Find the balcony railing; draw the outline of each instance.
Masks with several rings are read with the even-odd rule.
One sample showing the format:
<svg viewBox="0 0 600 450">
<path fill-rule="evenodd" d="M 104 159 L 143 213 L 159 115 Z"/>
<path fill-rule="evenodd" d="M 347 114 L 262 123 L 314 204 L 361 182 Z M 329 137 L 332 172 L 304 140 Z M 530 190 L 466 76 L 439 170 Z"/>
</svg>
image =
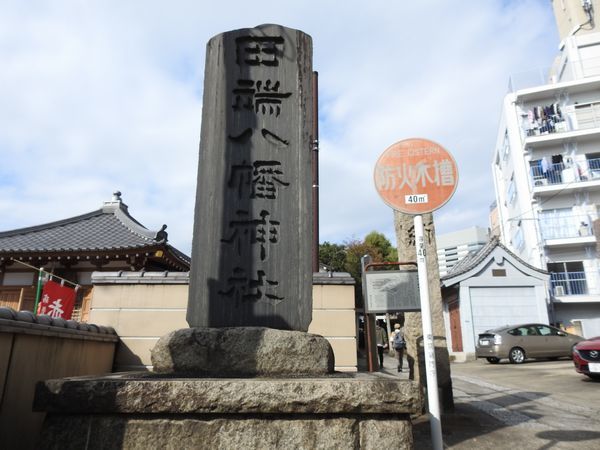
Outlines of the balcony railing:
<svg viewBox="0 0 600 450">
<path fill-rule="evenodd" d="M 574 215 L 570 216 L 548 215 L 540 215 L 539 222 L 542 236 L 544 240 L 557 239 L 565 239 L 589 236 L 593 236 L 593 228 L 590 219 L 587 215 Z"/>
<path fill-rule="evenodd" d="M 577 126 L 573 124 L 573 118 L 568 119 L 563 112 L 560 116 L 552 116 L 548 119 L 542 120 L 538 120 L 537 123 L 532 124 L 526 119 L 522 125 L 523 138 L 568 132 L 572 131 L 587 130 L 598 128 L 600 127 L 600 107 L 596 103 L 587 105 L 586 111 L 579 113 L 572 112 L 569 114 L 576 118 Z"/>
<path fill-rule="evenodd" d="M 563 120 L 555 122 L 553 121 L 548 121 L 547 123 L 536 126 L 532 126 L 528 124 L 523 125 L 522 128 L 524 133 L 524 137 L 540 136 L 543 135 L 558 133 L 569 131 L 574 131 L 567 121 Z"/>
<path fill-rule="evenodd" d="M 567 184 L 589 181 L 595 179 L 600 179 L 600 157 L 593 159 L 588 159 L 584 162 L 567 164 L 563 163 L 559 163 L 549 164 L 544 168 L 541 163 L 531 167 L 531 174 L 533 187 L 548 185 Z"/>
<path fill-rule="evenodd" d="M 556 296 L 587 295 L 588 293 L 588 289 L 585 272 L 551 272 L 551 285 L 553 294 Z"/>
<path fill-rule="evenodd" d="M 514 92 L 524 89 L 553 84 L 572 81 L 578 79 L 593 77 L 600 75 L 600 57 L 594 57 L 592 58 L 586 58 L 573 62 L 568 62 L 560 67 L 541 67 L 522 72 L 512 74 L 509 78 L 508 92 Z"/>
<path fill-rule="evenodd" d="M 552 67 L 548 66 L 512 74 L 510 75 L 508 88 L 509 92 L 514 92 L 518 90 L 540 86 L 556 82 L 549 76 Z"/>
</svg>

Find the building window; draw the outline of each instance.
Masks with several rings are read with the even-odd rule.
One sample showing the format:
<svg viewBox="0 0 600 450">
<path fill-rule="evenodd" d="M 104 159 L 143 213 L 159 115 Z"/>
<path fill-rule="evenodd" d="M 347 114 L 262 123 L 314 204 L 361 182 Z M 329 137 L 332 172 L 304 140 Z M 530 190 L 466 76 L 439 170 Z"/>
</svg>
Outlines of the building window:
<svg viewBox="0 0 600 450">
<path fill-rule="evenodd" d="M 509 131 L 505 130 L 503 142 L 503 146 L 502 150 L 503 160 L 505 163 L 508 159 L 510 154 L 510 146 L 508 136 L 508 132 Z"/>
<path fill-rule="evenodd" d="M 516 198 L 517 194 L 516 189 L 514 178 L 514 173 L 511 177 L 509 185 L 507 191 L 507 200 L 509 204 L 512 204 Z"/>
<path fill-rule="evenodd" d="M 516 250 L 519 251 L 523 250 L 524 246 L 524 242 L 523 233 L 521 227 L 519 226 L 513 237 L 512 242 L 513 245 Z"/>
</svg>

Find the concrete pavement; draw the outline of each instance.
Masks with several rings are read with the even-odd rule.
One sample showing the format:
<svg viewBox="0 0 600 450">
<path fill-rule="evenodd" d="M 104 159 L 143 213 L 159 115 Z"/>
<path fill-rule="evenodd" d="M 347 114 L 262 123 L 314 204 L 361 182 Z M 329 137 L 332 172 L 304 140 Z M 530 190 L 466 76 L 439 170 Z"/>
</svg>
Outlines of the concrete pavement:
<svg viewBox="0 0 600 450">
<path fill-rule="evenodd" d="M 451 368 L 452 374 L 455 409 L 442 415 L 443 440 L 445 448 L 461 450 L 514 449 L 526 447 L 532 450 L 561 449 L 574 449 L 583 450 L 600 449 L 600 384 L 574 372 L 571 360 L 549 361 L 529 361 L 520 365 L 503 363 L 493 366 L 482 360 L 464 363 L 453 363 Z M 431 450 L 430 428 L 428 416 L 424 415 L 413 419 L 414 449 L 419 450 Z M 379 376 L 408 379 L 408 370 L 398 373 L 396 360 L 385 354 L 383 370 L 378 371 Z"/>
<path fill-rule="evenodd" d="M 549 363 L 535 362 L 530 365 L 512 366 L 486 366 L 482 360 L 468 363 L 453 363 L 452 370 L 455 410 L 442 415 L 443 438 L 446 449 L 513 449 L 526 447 L 530 449 L 600 449 L 600 403 L 596 401 L 600 391 L 600 383 L 594 383 L 572 372 L 572 362 L 566 361 Z M 414 448 L 418 450 L 431 448 L 429 418 L 425 415 L 415 419 L 413 424 Z M 572 399 L 561 392 L 561 386 L 572 382 L 580 384 L 580 389 L 588 389 L 589 402 L 582 401 L 576 396 Z M 557 378 L 556 373 L 562 373 L 564 382 Z"/>
</svg>

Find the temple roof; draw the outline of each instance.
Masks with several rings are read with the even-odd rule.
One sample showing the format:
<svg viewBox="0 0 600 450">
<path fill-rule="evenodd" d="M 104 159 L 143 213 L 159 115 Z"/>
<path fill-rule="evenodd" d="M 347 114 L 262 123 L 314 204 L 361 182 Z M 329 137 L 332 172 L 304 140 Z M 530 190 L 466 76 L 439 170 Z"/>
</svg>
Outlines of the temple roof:
<svg viewBox="0 0 600 450">
<path fill-rule="evenodd" d="M 148 230 L 128 213 L 128 207 L 121 201 L 120 192 L 116 192 L 111 202 L 105 202 L 100 209 L 81 215 L 58 221 L 26 228 L 0 232 L 0 255 L 11 254 L 67 253 L 71 254 L 93 252 L 118 252 L 131 250 L 160 249 L 166 250 L 181 264 L 185 270 L 189 270 L 190 258 L 167 243 L 168 236 L 165 230 L 166 224 L 158 231 Z"/>
<path fill-rule="evenodd" d="M 448 273 L 441 278 L 442 284 L 444 284 L 444 281 L 449 280 L 466 273 L 475 268 L 487 258 L 492 253 L 495 248 L 500 248 L 517 261 L 529 269 L 544 274 L 549 273 L 525 262 L 511 251 L 499 241 L 498 237 L 492 237 L 486 245 L 477 251 L 471 252 L 450 269 Z"/>
</svg>

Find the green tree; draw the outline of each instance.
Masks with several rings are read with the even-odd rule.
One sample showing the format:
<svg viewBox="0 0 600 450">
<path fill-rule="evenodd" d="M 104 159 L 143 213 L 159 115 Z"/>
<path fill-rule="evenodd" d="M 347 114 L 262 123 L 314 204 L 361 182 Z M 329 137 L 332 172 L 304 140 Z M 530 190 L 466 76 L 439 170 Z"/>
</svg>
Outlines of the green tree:
<svg viewBox="0 0 600 450">
<path fill-rule="evenodd" d="M 361 258 L 366 255 L 371 256 L 371 262 L 386 262 L 384 251 L 389 255 L 393 252 L 390 250 L 391 245 L 383 235 L 379 233 L 374 232 L 367 235 L 371 237 L 368 241 L 366 237 L 363 241 L 356 240 L 346 241 L 346 271 L 354 278 L 356 283 L 355 288 L 356 307 L 363 307 L 362 284 L 362 275 Z M 380 235 L 383 239 L 376 235 Z"/>
<path fill-rule="evenodd" d="M 325 266 L 328 270 L 336 272 L 344 271 L 346 263 L 346 249 L 344 245 L 332 243 L 326 241 L 319 245 L 319 261 L 322 266 Z"/>
<path fill-rule="evenodd" d="M 373 231 L 365 236 L 364 243 L 373 248 L 377 249 L 381 259 L 376 261 L 374 257 L 374 262 L 396 262 L 398 258 L 397 248 L 393 247 L 389 240 L 385 236 L 384 234 L 376 231 Z"/>
<path fill-rule="evenodd" d="M 359 284 L 361 281 L 361 258 L 367 254 L 371 257 L 373 262 L 377 262 L 382 260 L 382 256 L 380 252 L 376 247 L 372 246 L 365 242 L 354 239 L 345 242 L 346 252 L 346 260 L 345 269 Z"/>
<path fill-rule="evenodd" d="M 327 241 L 319 245 L 319 258 L 320 264 L 333 271 L 344 271 L 349 273 L 356 281 L 356 303 L 358 307 L 362 306 L 362 277 L 361 258 L 365 255 L 369 255 L 373 262 L 393 262 L 397 261 L 397 250 L 383 234 L 376 231 L 373 231 L 366 235 L 362 241 L 354 238 L 345 241 L 343 245 L 331 243 Z"/>
</svg>

